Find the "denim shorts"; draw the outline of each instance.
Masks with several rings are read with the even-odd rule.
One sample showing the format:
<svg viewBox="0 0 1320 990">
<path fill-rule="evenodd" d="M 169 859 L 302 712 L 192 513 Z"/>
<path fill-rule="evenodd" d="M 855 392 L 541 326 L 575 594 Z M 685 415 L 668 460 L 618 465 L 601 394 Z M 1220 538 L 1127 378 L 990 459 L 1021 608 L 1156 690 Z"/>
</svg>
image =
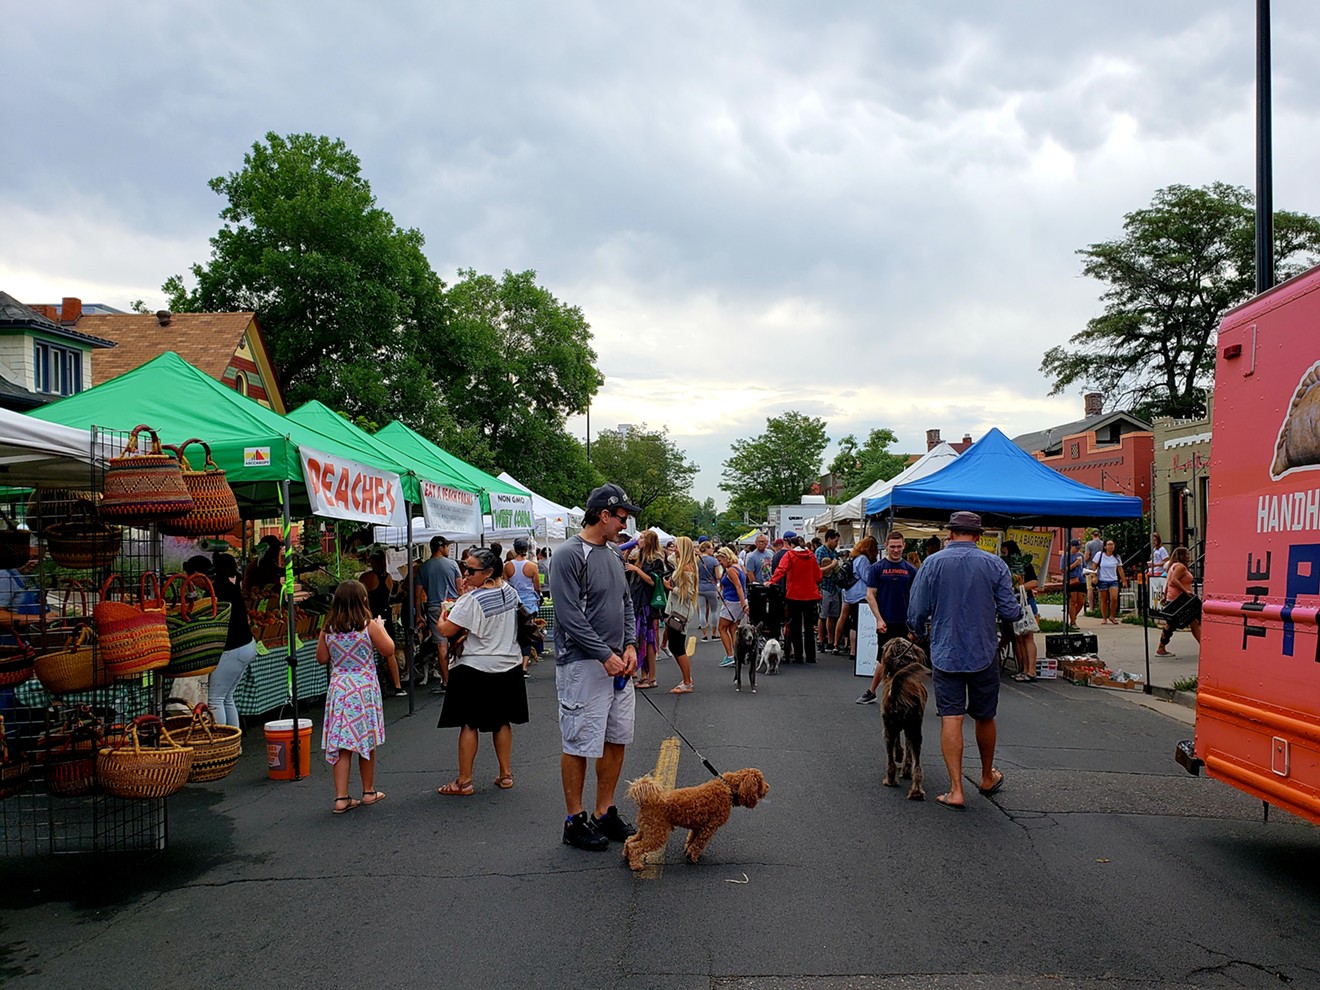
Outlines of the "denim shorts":
<svg viewBox="0 0 1320 990">
<path fill-rule="evenodd" d="M 1097 587 L 1101 590 L 1106 590 L 1120 587 L 1118 580 L 1109 581 L 1097 580 Z"/>
<path fill-rule="evenodd" d="M 606 672 L 604 666 L 594 659 L 584 659 L 556 666 L 555 671 L 563 754 L 597 759 L 604 754 L 604 743 L 627 744 L 632 742 L 635 718 L 635 696 L 631 678 L 622 689 L 615 690 L 613 677 Z"/>
<path fill-rule="evenodd" d="M 970 672 L 952 672 L 934 668 L 932 678 L 938 716 L 961 716 L 966 714 L 979 721 L 992 719 L 996 716 L 1000 682 L 998 666 L 993 663 L 982 670 Z"/>
</svg>

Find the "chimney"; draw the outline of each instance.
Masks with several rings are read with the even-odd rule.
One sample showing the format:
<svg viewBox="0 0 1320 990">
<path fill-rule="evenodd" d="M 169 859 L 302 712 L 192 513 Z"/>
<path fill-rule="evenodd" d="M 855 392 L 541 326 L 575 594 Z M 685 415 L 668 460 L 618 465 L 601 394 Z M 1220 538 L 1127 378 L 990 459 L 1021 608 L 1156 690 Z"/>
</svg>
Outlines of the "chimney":
<svg viewBox="0 0 1320 990">
<path fill-rule="evenodd" d="M 1084 395 L 1084 413 L 1085 417 L 1089 417 L 1101 415 L 1103 411 L 1103 394 L 1098 392 L 1092 392 Z"/>
<path fill-rule="evenodd" d="M 926 435 L 927 451 L 932 450 L 941 443 L 941 431 L 937 429 L 926 430 Z"/>
<path fill-rule="evenodd" d="M 69 326 L 76 324 L 82 314 L 82 305 L 80 299 L 71 297 L 64 297 L 61 304 L 60 319 L 61 324 Z"/>
<path fill-rule="evenodd" d="M 161 310 L 156 312 L 155 316 L 160 327 L 166 327 L 170 324 L 172 316 L 171 312 L 167 310 Z"/>
<path fill-rule="evenodd" d="M 970 433 L 965 433 L 962 442 L 969 445 L 973 443 L 973 439 Z"/>
</svg>

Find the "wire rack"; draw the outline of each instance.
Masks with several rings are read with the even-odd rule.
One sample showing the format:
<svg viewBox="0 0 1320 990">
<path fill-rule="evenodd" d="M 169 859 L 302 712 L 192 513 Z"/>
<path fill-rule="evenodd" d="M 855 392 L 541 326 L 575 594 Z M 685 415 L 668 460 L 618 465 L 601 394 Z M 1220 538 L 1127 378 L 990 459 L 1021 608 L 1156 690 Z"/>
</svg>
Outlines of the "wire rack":
<svg viewBox="0 0 1320 990">
<path fill-rule="evenodd" d="M 162 713 L 165 681 L 158 671 L 150 671 L 85 691 L 53 694 L 35 677 L 0 690 L 0 711 L 11 761 L 26 759 L 29 769 L 25 783 L 0 802 L 0 855 L 8 857 L 71 854 L 108 854 L 164 851 L 168 843 L 166 799 L 129 800 L 102 793 L 95 776 L 95 740 L 75 726 L 94 724 L 99 732 L 111 734 L 138 715 Z M 161 541 L 155 527 L 122 529 L 117 553 L 110 554 L 106 541 L 68 539 L 68 522 L 99 527 L 98 500 L 104 485 L 103 467 L 90 467 L 87 490 L 39 488 L 32 492 L 6 496 L 10 518 L 23 519 L 31 532 L 38 534 L 35 557 L 26 567 L 2 571 L 0 606 L 45 617 L 39 625 L 27 626 L 29 645 L 42 655 L 69 649 L 81 627 L 91 628 L 91 612 L 108 577 L 119 574 L 132 600 L 144 572 L 161 577 Z M 129 434 L 93 429 L 93 450 L 125 447 Z M 94 636 L 89 637 L 94 670 L 102 670 Z M 0 627 L 0 643 L 14 643 L 12 629 Z M 100 555 L 85 552 L 92 544 L 103 548 Z"/>
</svg>

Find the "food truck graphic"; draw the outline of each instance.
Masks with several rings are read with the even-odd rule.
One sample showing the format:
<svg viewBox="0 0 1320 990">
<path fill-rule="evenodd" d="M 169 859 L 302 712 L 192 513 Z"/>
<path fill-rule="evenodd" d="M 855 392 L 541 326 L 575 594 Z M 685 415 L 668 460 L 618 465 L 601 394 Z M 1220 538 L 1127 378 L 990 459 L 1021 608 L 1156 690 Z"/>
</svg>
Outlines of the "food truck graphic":
<svg viewBox="0 0 1320 990">
<path fill-rule="evenodd" d="M 1217 343 L 1213 438 L 1204 577 L 1203 636 L 1200 655 L 1194 744 L 1179 744 L 1178 760 L 1193 773 L 1200 770 L 1270 804 L 1320 824 L 1320 506 L 1320 269 L 1319 265 L 1228 312 L 1222 320 Z"/>
</svg>

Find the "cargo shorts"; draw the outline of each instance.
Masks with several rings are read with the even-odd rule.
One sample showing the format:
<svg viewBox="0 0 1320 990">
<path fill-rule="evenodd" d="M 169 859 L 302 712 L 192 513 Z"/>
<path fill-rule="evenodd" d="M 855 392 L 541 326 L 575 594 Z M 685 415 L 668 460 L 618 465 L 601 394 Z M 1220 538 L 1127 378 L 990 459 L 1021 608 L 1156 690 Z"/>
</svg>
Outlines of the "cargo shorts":
<svg viewBox="0 0 1320 990">
<path fill-rule="evenodd" d="M 589 758 L 599 758 L 604 754 L 604 743 L 627 744 L 633 741 L 635 716 L 635 692 L 630 678 L 622 689 L 614 688 L 614 679 L 597 660 L 586 659 L 555 666 L 555 671 L 563 754 Z"/>
</svg>

